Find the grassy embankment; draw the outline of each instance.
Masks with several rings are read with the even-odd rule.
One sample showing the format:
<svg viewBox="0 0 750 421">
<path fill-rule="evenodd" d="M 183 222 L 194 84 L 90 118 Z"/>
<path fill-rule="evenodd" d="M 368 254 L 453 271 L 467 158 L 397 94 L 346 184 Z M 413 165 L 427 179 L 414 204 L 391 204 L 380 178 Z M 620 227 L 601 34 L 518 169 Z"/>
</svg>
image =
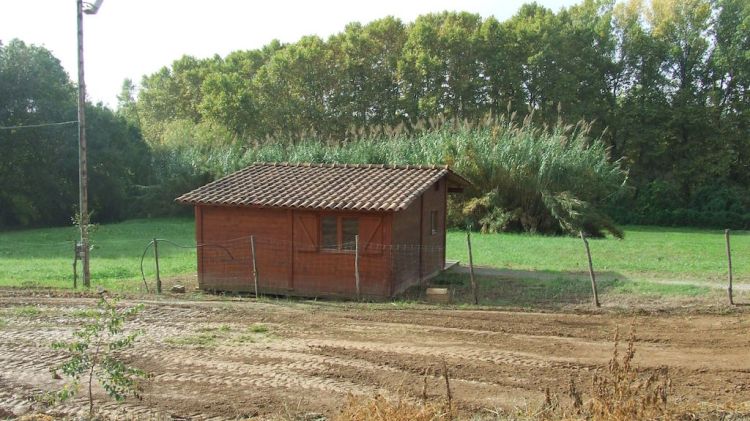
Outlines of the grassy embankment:
<svg viewBox="0 0 750 421">
<path fill-rule="evenodd" d="M 723 231 L 713 230 L 682 229 L 626 226 L 624 240 L 608 238 L 590 240 L 593 259 L 603 293 L 693 296 L 707 293 L 711 286 L 723 283 L 726 276 L 726 261 Z M 496 303 L 542 300 L 556 300 L 589 295 L 586 259 L 580 239 L 571 237 L 549 237 L 518 234 L 502 234 L 488 235 L 474 234 L 472 238 L 474 262 L 478 265 L 502 269 L 499 274 L 481 272 L 480 282 L 487 300 Z M 115 291 L 135 291 L 141 287 L 139 258 L 149 241 L 156 236 L 186 245 L 194 244 L 194 229 L 192 219 L 169 219 L 138 220 L 99 226 L 93 234 L 92 271 L 93 283 Z M 72 245 L 78 233 L 72 226 L 0 233 L 0 286 L 36 286 L 72 288 Z M 161 273 L 164 278 L 195 274 L 195 249 L 184 249 L 163 243 L 159 248 Z M 750 253 L 750 235 L 738 232 L 732 236 L 735 276 L 737 283 L 750 283 L 750 264 L 745 257 Z M 448 234 L 447 258 L 467 262 L 466 238 L 464 233 L 455 231 Z M 466 275 L 444 275 L 437 281 L 455 285 L 466 284 Z M 151 249 L 144 263 L 147 278 L 153 281 L 154 271 Z"/>
</svg>

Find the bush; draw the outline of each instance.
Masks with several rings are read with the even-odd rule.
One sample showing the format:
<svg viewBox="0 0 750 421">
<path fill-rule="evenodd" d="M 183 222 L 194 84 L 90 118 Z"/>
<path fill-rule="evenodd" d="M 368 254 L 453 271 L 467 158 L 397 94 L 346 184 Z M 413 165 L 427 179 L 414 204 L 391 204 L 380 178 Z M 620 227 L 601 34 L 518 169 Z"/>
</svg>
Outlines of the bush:
<svg viewBox="0 0 750 421">
<path fill-rule="evenodd" d="M 94 401 L 91 386 L 97 381 L 108 395 L 119 402 L 131 395 L 141 400 L 142 385 L 141 381 L 147 377 L 146 373 L 139 369 L 129 366 L 123 360 L 123 353 L 133 347 L 141 331 L 125 332 L 124 323 L 135 315 L 143 308 L 143 304 L 124 309 L 118 309 L 116 300 L 110 301 L 102 294 L 93 315 L 93 319 L 86 322 L 75 332 L 71 340 L 52 343 L 54 349 L 67 351 L 68 355 L 67 359 L 52 370 L 53 377 L 60 378 L 58 370 L 71 379 L 54 397 L 62 401 L 72 398 L 79 390 L 82 381 L 86 385 L 89 410 L 89 419 L 93 419 L 94 409 Z"/>
</svg>

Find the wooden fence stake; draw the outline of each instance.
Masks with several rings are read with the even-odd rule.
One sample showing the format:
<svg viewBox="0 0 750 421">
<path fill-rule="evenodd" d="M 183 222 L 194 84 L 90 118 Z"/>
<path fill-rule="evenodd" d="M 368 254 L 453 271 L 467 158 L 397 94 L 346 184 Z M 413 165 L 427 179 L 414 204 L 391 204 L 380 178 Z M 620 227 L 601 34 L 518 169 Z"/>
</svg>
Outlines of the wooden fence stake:
<svg viewBox="0 0 750 421">
<path fill-rule="evenodd" d="M 478 305 L 478 297 L 477 286 L 475 281 L 473 263 L 472 249 L 471 244 L 470 233 L 471 232 L 467 231 L 467 241 L 469 262 L 470 276 L 472 290 L 474 302 L 475 305 Z"/>
<path fill-rule="evenodd" d="M 259 295 L 258 290 L 258 278 L 257 265 L 255 247 L 254 237 L 252 234 L 250 237 L 250 241 L 252 261 L 252 266 L 254 282 L 254 291 L 257 299 Z"/>
<path fill-rule="evenodd" d="M 359 235 L 355 235 L 355 282 L 357 301 L 361 300 L 360 282 L 359 263 Z"/>
<path fill-rule="evenodd" d="M 78 255 L 79 257 L 77 242 L 75 241 L 73 242 L 74 246 L 74 260 L 72 266 L 73 264 L 73 288 L 77 290 L 77 267 Z"/>
<path fill-rule="evenodd" d="M 452 393 L 450 385 L 449 374 L 448 367 L 444 356 L 442 360 L 443 370 L 443 377 L 445 382 L 446 390 L 446 395 L 448 411 L 451 416 L 452 414 Z"/>
<path fill-rule="evenodd" d="M 733 300 L 733 279 L 732 260 L 731 255 L 730 234 L 730 230 L 725 228 L 726 251 L 728 262 L 728 296 L 730 305 L 734 305 Z"/>
<path fill-rule="evenodd" d="M 600 307 L 600 303 L 598 297 L 597 287 L 596 282 L 590 250 L 588 242 L 583 232 L 581 230 L 580 234 L 582 241 L 583 239 L 588 260 L 588 264 L 590 276 L 591 280 L 594 303 L 596 307 Z"/>
<path fill-rule="evenodd" d="M 159 262 L 158 247 L 158 241 L 155 237 L 153 240 L 154 248 L 154 252 L 156 268 L 156 279 L 157 293 L 160 294 L 162 293 L 162 286 L 160 276 Z"/>
</svg>

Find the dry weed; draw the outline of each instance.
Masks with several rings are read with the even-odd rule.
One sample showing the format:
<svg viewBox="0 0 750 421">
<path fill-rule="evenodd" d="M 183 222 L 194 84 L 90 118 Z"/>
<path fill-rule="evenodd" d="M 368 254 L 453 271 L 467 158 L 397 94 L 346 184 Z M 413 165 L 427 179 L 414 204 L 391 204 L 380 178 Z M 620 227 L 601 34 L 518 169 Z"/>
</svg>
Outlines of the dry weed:
<svg viewBox="0 0 750 421">
<path fill-rule="evenodd" d="M 583 406 L 582 411 L 588 419 L 599 420 L 667 419 L 672 418 L 667 406 L 671 383 L 667 367 L 662 367 L 640 375 L 632 363 L 635 355 L 635 327 L 633 323 L 630 331 L 627 348 L 623 356 L 619 357 L 619 328 L 615 334 L 615 343 L 612 357 L 607 368 L 603 373 L 594 375 L 591 390 L 591 399 Z"/>
<path fill-rule="evenodd" d="M 444 406 L 431 403 L 423 405 L 413 404 L 402 399 L 395 403 L 385 398 L 381 395 L 377 395 L 373 398 L 367 399 L 360 398 L 350 395 L 347 404 L 339 414 L 332 419 L 335 421 L 445 421 L 452 420 L 453 417 L 450 412 L 446 411 Z"/>
<path fill-rule="evenodd" d="M 422 421 L 449 421 L 457 418 L 457 413 L 453 403 L 453 396 L 450 384 L 450 375 L 446 361 L 443 359 L 441 376 L 445 384 L 445 401 L 441 403 L 428 401 L 427 390 L 427 381 L 430 373 L 425 369 L 421 397 L 421 405 L 412 401 L 415 401 L 402 393 L 401 387 L 398 388 L 397 394 L 400 398 L 395 403 L 378 394 L 373 398 L 367 399 L 350 395 L 346 407 L 332 420 L 337 421 Z"/>
</svg>

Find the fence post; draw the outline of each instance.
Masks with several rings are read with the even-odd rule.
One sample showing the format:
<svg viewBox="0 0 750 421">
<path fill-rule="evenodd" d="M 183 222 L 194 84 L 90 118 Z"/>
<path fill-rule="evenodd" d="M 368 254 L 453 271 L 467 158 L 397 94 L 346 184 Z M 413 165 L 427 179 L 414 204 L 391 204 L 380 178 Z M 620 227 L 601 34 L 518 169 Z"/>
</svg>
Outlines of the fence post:
<svg viewBox="0 0 750 421">
<path fill-rule="evenodd" d="M 728 296 L 730 305 L 734 305 L 733 300 L 733 275 L 731 254 L 730 235 L 730 229 L 725 229 L 726 251 L 728 262 Z"/>
<path fill-rule="evenodd" d="M 355 282 L 357 301 L 361 300 L 360 282 L 359 265 L 359 235 L 355 235 Z"/>
<path fill-rule="evenodd" d="M 162 293 L 162 286 L 160 276 L 159 262 L 158 249 L 158 242 L 157 237 L 153 239 L 154 248 L 154 252 L 156 268 L 156 279 L 157 293 L 160 294 Z"/>
<path fill-rule="evenodd" d="M 475 305 L 478 305 L 478 297 L 477 286 L 475 281 L 473 263 L 472 248 L 471 246 L 470 231 L 467 231 L 467 241 L 469 262 L 470 276 L 472 290 L 474 302 Z"/>
<path fill-rule="evenodd" d="M 588 262 L 589 271 L 591 280 L 593 296 L 594 300 L 594 304 L 596 307 L 600 307 L 600 303 L 598 297 L 597 287 L 595 277 L 595 273 L 593 267 L 592 259 L 588 242 L 583 231 L 580 231 L 580 236 L 584 243 L 585 248 L 587 256 Z"/>
<path fill-rule="evenodd" d="M 259 295 L 258 290 L 258 280 L 257 263 L 256 259 L 255 246 L 254 237 L 252 234 L 250 237 L 250 241 L 252 261 L 252 265 L 254 284 L 254 288 L 255 296 L 257 299 Z"/>
</svg>

